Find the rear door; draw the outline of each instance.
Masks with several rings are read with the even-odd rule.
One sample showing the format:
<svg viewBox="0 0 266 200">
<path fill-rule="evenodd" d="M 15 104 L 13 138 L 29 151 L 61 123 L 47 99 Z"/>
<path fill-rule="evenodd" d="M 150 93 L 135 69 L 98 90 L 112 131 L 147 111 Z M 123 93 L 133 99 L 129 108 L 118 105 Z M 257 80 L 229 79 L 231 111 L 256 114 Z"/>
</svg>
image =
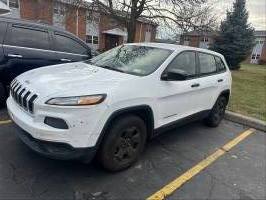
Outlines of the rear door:
<svg viewBox="0 0 266 200">
<path fill-rule="evenodd" d="M 7 61 L 7 69 L 10 76 L 9 81 L 14 78 L 18 75 L 26 71 L 40 67 L 50 65 L 56 63 L 56 58 L 53 52 L 51 52 L 50 43 L 50 37 L 47 30 L 43 28 L 29 26 L 21 24 L 9 24 L 7 35 L 5 38 L 3 48 L 4 46 L 4 55 Z"/>
<path fill-rule="evenodd" d="M 58 63 L 63 63 L 81 61 L 86 60 L 91 58 L 91 54 L 90 49 L 77 39 L 66 34 L 58 32 L 54 32 L 53 37 L 53 49 L 56 53 Z"/>
<path fill-rule="evenodd" d="M 219 92 L 218 81 L 220 76 L 217 69 L 215 57 L 214 55 L 202 52 L 198 52 L 198 57 L 199 73 L 199 77 L 198 81 L 199 85 L 198 96 L 197 100 L 199 101 L 200 110 L 210 110 L 213 106 L 217 98 Z"/>
</svg>

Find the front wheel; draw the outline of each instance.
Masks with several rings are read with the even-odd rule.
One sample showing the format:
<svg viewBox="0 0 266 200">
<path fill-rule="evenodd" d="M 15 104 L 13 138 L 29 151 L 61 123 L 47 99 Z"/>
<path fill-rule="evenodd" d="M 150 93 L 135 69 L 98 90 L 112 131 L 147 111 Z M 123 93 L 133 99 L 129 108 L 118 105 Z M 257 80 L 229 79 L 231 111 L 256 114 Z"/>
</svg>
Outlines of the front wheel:
<svg viewBox="0 0 266 200">
<path fill-rule="evenodd" d="M 145 124 L 143 120 L 137 116 L 133 115 L 127 115 L 129 116 L 124 116 L 117 119 L 113 121 L 111 126 L 106 134 L 107 134 L 102 143 L 100 149 L 98 153 L 98 159 L 104 168 L 110 171 L 119 171 L 127 168 L 131 166 L 138 158 L 140 154 L 143 150 L 146 142 L 147 132 Z"/>
<path fill-rule="evenodd" d="M 204 119 L 206 125 L 212 127 L 217 127 L 220 123 L 224 116 L 226 108 L 227 103 L 227 99 L 223 96 L 220 96 L 217 100 L 215 104 L 207 118 Z"/>
</svg>

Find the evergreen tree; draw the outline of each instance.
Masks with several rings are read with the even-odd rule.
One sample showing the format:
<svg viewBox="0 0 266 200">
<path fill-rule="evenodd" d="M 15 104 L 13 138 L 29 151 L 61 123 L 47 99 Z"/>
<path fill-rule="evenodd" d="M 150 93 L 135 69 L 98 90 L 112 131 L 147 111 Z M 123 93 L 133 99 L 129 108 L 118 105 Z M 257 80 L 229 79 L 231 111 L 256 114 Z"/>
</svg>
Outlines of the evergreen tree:
<svg viewBox="0 0 266 200">
<path fill-rule="evenodd" d="M 248 22 L 248 13 L 245 7 L 246 5 L 246 0 L 235 0 L 232 11 L 227 11 L 227 15 L 225 20 L 221 24 L 219 32 L 217 37 L 211 49 L 220 53 L 224 55 L 227 61 L 230 68 L 233 69 L 240 69 L 240 63 L 245 60 L 250 53 L 252 48 L 254 45 L 254 30 Z"/>
</svg>

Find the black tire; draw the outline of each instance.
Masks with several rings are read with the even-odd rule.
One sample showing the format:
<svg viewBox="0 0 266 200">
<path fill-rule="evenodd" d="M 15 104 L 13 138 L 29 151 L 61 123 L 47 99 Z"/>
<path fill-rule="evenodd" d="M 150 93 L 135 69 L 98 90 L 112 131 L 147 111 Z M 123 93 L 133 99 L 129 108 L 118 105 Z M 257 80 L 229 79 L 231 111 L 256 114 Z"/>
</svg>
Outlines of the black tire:
<svg viewBox="0 0 266 200">
<path fill-rule="evenodd" d="M 1 82 L 0 84 L 0 107 L 3 107 L 5 105 L 6 101 L 6 91 L 4 86 Z"/>
<path fill-rule="evenodd" d="M 97 156 L 98 160 L 102 166 L 106 169 L 110 171 L 120 171 L 129 167 L 135 162 L 136 162 L 139 156 L 143 150 L 145 146 L 147 135 L 147 131 L 146 126 L 144 122 L 140 117 L 133 115 L 126 115 L 118 118 L 113 121 L 111 126 L 107 132 L 105 137 L 102 142 Z"/>
<path fill-rule="evenodd" d="M 226 107 L 227 105 L 227 101 L 226 97 L 220 95 L 216 102 L 209 115 L 208 116 L 204 121 L 207 126 L 212 127 L 217 127 L 220 123 L 224 116 Z"/>
</svg>

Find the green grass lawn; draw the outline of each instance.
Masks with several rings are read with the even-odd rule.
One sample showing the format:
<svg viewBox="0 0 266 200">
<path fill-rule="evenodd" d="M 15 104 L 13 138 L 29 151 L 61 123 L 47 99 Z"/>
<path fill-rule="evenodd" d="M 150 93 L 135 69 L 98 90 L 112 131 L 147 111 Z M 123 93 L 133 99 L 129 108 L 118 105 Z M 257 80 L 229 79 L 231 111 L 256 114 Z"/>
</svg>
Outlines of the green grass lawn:
<svg viewBox="0 0 266 200">
<path fill-rule="evenodd" d="M 231 98 L 229 104 L 228 110 L 236 112 L 244 115 L 249 116 L 266 121 L 266 65 L 262 65 L 242 64 L 241 69 L 237 71 L 232 71 L 232 75 L 233 81 Z"/>
</svg>

